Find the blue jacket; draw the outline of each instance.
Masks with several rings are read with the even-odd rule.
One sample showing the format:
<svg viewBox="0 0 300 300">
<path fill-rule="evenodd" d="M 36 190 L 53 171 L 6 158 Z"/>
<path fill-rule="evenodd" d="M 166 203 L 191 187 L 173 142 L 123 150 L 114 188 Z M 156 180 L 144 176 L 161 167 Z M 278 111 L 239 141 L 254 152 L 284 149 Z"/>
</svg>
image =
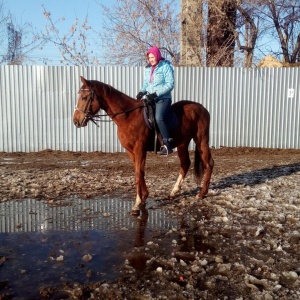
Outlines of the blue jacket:
<svg viewBox="0 0 300 300">
<path fill-rule="evenodd" d="M 148 94 L 156 93 L 158 97 L 156 99 L 171 98 L 171 92 L 174 87 L 174 72 L 173 68 L 171 64 L 168 60 L 160 60 L 154 71 L 153 80 L 149 83 L 152 65 L 147 65 L 145 69 L 144 79 L 142 87 L 140 91 L 150 93 Z"/>
</svg>

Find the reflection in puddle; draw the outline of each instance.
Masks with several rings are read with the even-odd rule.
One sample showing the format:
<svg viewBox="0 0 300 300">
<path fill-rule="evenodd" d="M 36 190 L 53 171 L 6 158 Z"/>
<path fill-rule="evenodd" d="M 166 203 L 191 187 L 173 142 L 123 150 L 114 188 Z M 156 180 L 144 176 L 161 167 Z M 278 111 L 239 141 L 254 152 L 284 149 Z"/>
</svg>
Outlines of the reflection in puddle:
<svg viewBox="0 0 300 300">
<path fill-rule="evenodd" d="M 139 220 L 129 214 L 132 206 L 132 201 L 117 199 L 102 198 L 90 200 L 74 199 L 51 203 L 47 202 L 32 200 L 15 201 L 0 203 L 0 295 L 9 289 L 15 297 L 23 297 L 26 293 L 26 299 L 31 299 L 37 297 L 40 286 L 55 285 L 60 283 L 77 282 L 83 283 L 92 281 L 111 280 L 116 278 L 126 258 L 126 254 L 130 253 L 135 247 L 140 247 L 153 237 L 166 232 L 171 228 L 175 226 L 176 222 L 168 217 L 165 211 L 158 209 L 148 209 L 148 217 L 145 213 Z M 151 206 L 150 200 L 147 207 Z"/>
</svg>

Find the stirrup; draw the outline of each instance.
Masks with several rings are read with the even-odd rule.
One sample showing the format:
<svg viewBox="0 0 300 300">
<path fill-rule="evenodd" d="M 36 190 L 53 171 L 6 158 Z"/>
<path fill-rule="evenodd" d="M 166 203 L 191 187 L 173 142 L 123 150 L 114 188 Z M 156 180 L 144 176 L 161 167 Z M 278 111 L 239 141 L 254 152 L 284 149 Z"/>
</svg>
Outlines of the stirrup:
<svg viewBox="0 0 300 300">
<path fill-rule="evenodd" d="M 162 145 L 164 146 L 161 146 L 159 154 L 165 156 L 167 156 L 169 154 L 173 152 L 173 151 L 170 147 L 169 149 L 166 145 Z"/>
</svg>

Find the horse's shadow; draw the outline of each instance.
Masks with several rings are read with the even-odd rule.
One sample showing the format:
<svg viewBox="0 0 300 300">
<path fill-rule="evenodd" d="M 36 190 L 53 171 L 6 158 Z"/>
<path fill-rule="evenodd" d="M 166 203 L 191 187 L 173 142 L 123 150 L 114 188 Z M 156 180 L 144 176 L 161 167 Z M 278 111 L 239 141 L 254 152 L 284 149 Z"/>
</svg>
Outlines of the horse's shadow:
<svg viewBox="0 0 300 300">
<path fill-rule="evenodd" d="M 300 171 L 300 163 L 293 163 L 295 164 L 276 166 L 255 170 L 239 174 L 232 175 L 221 178 L 217 181 L 215 183 L 211 183 L 210 188 L 212 191 L 216 190 L 221 191 L 222 189 L 229 188 L 233 186 L 254 186 L 258 184 L 265 183 L 266 181 L 281 177 L 288 176 L 292 174 Z M 172 201 L 179 202 L 181 197 L 190 197 L 196 195 L 199 191 L 200 187 L 182 192 L 175 197 Z M 154 199 L 159 202 L 163 201 L 168 200 L 168 197 Z"/>
<path fill-rule="evenodd" d="M 295 164 L 276 166 L 255 170 L 239 174 L 228 176 L 220 179 L 218 182 L 211 184 L 211 189 L 223 189 L 231 187 L 234 185 L 242 185 L 253 186 L 259 184 L 265 183 L 266 181 L 275 179 L 281 177 L 288 176 L 292 174 L 300 171 L 300 163 L 293 163 Z"/>
</svg>

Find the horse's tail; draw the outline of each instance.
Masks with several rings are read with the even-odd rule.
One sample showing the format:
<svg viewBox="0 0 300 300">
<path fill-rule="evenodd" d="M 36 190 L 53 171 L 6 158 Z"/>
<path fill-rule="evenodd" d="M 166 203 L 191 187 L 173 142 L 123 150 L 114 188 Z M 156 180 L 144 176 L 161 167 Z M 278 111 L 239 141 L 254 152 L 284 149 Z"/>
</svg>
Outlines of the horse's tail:
<svg viewBox="0 0 300 300">
<path fill-rule="evenodd" d="M 200 153 L 197 147 L 195 149 L 194 167 L 194 172 L 197 184 L 200 185 L 202 181 L 204 173 L 204 166 L 201 158 Z"/>
</svg>

